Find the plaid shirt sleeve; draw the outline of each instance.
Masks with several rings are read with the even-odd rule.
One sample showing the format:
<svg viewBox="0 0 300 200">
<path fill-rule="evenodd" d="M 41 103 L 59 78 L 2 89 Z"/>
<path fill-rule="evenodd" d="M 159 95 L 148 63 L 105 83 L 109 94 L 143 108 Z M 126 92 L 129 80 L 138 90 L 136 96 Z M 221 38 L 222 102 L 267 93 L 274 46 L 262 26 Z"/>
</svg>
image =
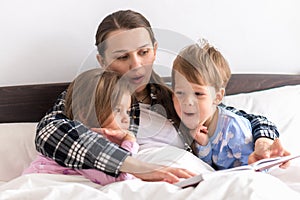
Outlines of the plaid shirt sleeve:
<svg viewBox="0 0 300 200">
<path fill-rule="evenodd" d="M 91 131 L 78 121 L 69 120 L 63 113 L 65 100 L 64 99 L 66 92 L 65 90 L 59 97 L 52 109 L 51 108 L 38 124 L 35 141 L 37 151 L 44 155 L 53 159 L 60 165 L 76 169 L 97 169 L 106 173 L 112 176 L 118 176 L 120 167 L 125 159 L 131 153 L 106 139 L 99 134 Z"/>
<path fill-rule="evenodd" d="M 241 110 L 237 110 L 236 108 L 228 106 L 226 106 L 223 104 L 219 105 L 226 108 L 224 109 L 231 111 L 236 114 L 244 117 L 250 121 L 252 129 L 252 133 L 254 141 L 255 142 L 258 138 L 263 137 L 274 139 L 279 137 L 279 133 L 275 124 L 271 122 L 265 117 L 260 115 L 248 114 L 245 111 Z"/>
</svg>

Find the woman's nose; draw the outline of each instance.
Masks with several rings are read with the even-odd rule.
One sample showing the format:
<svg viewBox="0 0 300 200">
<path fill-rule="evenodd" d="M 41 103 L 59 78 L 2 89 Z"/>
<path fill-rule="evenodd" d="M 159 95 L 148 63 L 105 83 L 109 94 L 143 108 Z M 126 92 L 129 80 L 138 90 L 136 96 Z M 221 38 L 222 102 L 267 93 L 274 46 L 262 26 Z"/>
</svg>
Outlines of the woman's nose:
<svg viewBox="0 0 300 200">
<path fill-rule="evenodd" d="M 133 69 L 141 66 L 141 59 L 137 54 L 133 53 L 130 60 L 130 69 Z"/>
</svg>

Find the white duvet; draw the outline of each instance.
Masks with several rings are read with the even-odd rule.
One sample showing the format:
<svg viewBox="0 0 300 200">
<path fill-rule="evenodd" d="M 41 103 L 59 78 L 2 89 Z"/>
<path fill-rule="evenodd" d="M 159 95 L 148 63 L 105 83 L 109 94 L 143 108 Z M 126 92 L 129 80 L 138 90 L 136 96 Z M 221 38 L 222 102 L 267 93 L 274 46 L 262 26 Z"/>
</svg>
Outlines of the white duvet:
<svg viewBox="0 0 300 200">
<path fill-rule="evenodd" d="M 282 170 L 276 167 L 270 172 L 272 175 L 264 173 L 248 171 L 233 172 L 226 174 L 213 174 L 209 176 L 195 188 L 191 187 L 183 189 L 168 183 L 162 182 L 146 182 L 139 179 L 113 183 L 105 186 L 95 184 L 81 176 L 58 175 L 46 174 L 29 174 L 18 177 L 0 186 L 0 199 L 28 199 L 32 200 L 49 199 L 115 199 L 139 199 L 173 199 L 171 200 L 180 199 L 246 199 L 283 199 L 288 197 L 288 199 L 300 199 L 300 162 L 292 162 L 291 167 L 287 170 Z M 199 173 L 212 173 L 210 168 L 193 155 L 183 150 L 172 147 L 153 149 L 144 151 L 142 157 L 146 160 L 157 163 L 185 167 L 192 171 Z M 176 162 L 171 158 L 176 158 Z"/>
</svg>

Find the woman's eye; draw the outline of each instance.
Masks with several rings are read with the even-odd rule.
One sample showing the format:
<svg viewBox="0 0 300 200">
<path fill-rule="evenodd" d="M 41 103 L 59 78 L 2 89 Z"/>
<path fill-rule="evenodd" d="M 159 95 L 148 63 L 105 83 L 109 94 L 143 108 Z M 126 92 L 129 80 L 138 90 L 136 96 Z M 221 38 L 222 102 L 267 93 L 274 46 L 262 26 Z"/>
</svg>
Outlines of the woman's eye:
<svg viewBox="0 0 300 200">
<path fill-rule="evenodd" d="M 123 55 L 116 58 L 119 60 L 126 60 L 128 57 L 128 55 Z"/>
<path fill-rule="evenodd" d="M 143 50 L 139 53 L 142 55 L 144 55 L 148 54 L 149 50 Z"/>
</svg>

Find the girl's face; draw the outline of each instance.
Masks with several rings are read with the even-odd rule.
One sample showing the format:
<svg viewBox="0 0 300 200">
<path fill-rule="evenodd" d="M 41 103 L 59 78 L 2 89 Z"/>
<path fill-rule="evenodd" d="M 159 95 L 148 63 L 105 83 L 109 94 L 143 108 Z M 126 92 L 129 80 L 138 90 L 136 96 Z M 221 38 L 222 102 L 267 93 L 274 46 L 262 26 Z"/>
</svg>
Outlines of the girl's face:
<svg viewBox="0 0 300 200">
<path fill-rule="evenodd" d="M 191 130 L 196 129 L 199 125 L 203 125 L 208 126 L 207 122 L 208 123 L 212 117 L 216 108 L 214 101 L 216 96 L 215 89 L 209 86 L 203 86 L 196 84 L 188 82 L 181 74 L 176 73 L 175 78 L 175 82 L 173 100 L 175 109 L 178 115 L 181 119 L 184 124 Z"/>
<path fill-rule="evenodd" d="M 129 127 L 129 114 L 131 103 L 131 97 L 129 92 L 123 95 L 119 105 L 117 105 L 114 109 L 113 107 L 113 112 L 104 122 L 102 126 L 104 128 L 109 128 L 114 130 L 123 129 L 127 130 Z"/>
<path fill-rule="evenodd" d="M 104 58 L 98 55 L 98 60 L 102 66 L 119 73 L 126 76 L 134 90 L 140 91 L 145 88 L 145 85 L 149 82 L 152 70 L 152 66 L 156 56 L 157 45 L 155 44 L 153 47 L 148 31 L 144 28 L 135 28 L 137 29 L 125 30 L 117 30 L 112 32 L 108 34 L 106 41 L 106 48 Z"/>
</svg>

